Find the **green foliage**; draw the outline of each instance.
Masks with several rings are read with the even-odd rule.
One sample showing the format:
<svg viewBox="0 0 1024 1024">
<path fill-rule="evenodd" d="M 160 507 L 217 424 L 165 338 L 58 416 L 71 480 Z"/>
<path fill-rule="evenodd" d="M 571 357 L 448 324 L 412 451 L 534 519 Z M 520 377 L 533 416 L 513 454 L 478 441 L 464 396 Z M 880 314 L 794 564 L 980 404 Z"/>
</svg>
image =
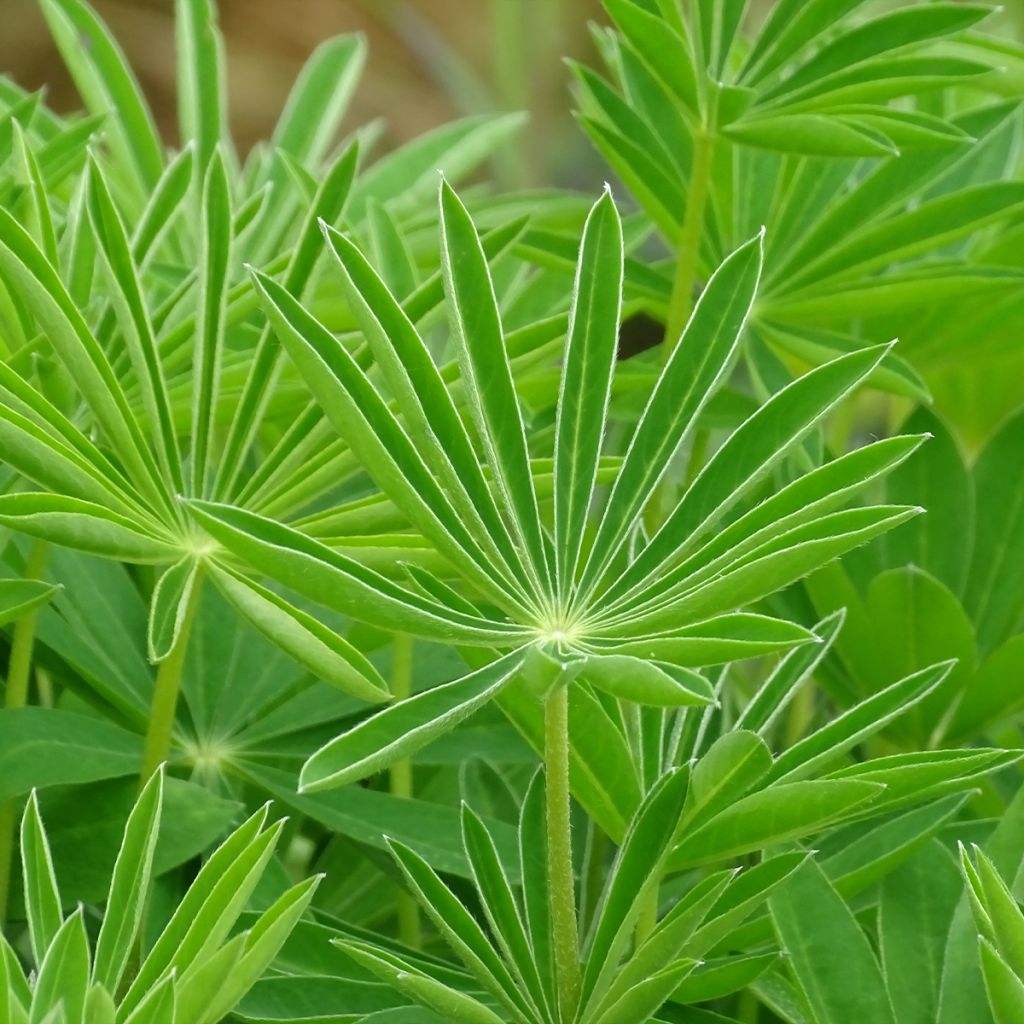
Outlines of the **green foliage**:
<svg viewBox="0 0 1024 1024">
<path fill-rule="evenodd" d="M 0 663 L 0 1024 L 194 1024 L 329 1021 L 339 1024 L 1002 1024 L 1020 1019 L 1023 835 L 1021 377 L 1024 52 L 982 4 L 796 0 L 610 0 L 593 36 L 606 73 L 573 62 L 579 123 L 620 182 L 611 187 L 498 191 L 522 160 L 520 114 L 478 112 L 384 152 L 379 128 L 345 123 L 368 49 L 359 35 L 326 40 L 308 59 L 267 141 L 242 154 L 231 137 L 224 45 L 213 0 L 176 2 L 179 147 L 170 149 L 120 46 L 84 0 L 41 0 L 42 12 L 85 106 L 71 117 L 0 79 Z M 498 91 L 515 94 L 516 53 L 509 39 Z M 271 798 L 292 816 L 268 825 Z"/>
<path fill-rule="evenodd" d="M 267 826 L 265 808 L 228 837 L 210 856 L 164 928 L 151 939 L 144 935 L 164 796 L 164 773 L 157 772 L 143 790 L 128 818 L 111 878 L 105 911 L 96 933 L 81 906 L 66 917 L 49 844 L 35 793 L 29 798 L 20 830 L 25 909 L 31 946 L 32 975 L 27 977 L 10 942 L 0 933 L 0 1009 L 6 1022 L 59 1021 L 65 1024 L 107 1024 L 119 1020 L 150 1024 L 188 1020 L 214 1023 L 230 1012 L 272 961 L 308 907 L 319 881 L 315 879 L 289 889 L 249 927 L 232 934 L 236 922 L 269 862 L 283 823 Z"/>
</svg>

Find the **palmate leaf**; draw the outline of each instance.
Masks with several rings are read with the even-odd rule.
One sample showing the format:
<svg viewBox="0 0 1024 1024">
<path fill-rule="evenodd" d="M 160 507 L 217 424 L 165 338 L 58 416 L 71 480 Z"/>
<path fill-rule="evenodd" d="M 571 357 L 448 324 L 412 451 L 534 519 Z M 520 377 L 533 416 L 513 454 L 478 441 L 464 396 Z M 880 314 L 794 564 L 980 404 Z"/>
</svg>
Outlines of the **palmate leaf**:
<svg viewBox="0 0 1024 1024">
<path fill-rule="evenodd" d="M 730 367 L 760 276 L 762 239 L 758 235 L 730 257 L 708 283 L 682 339 L 661 373 L 589 538 L 585 516 L 592 503 L 617 332 L 607 328 L 619 308 L 623 254 L 618 214 L 608 192 L 595 205 L 584 229 L 558 419 L 553 488 L 555 523 L 542 519 L 523 422 L 488 267 L 474 224 L 450 186 L 441 182 L 441 215 L 446 287 L 453 314 L 452 334 L 476 431 L 468 432 L 414 323 L 350 240 L 326 228 L 327 241 L 340 265 L 346 293 L 396 403 L 391 407 L 345 345 L 288 291 L 263 274 L 255 282 L 271 323 L 332 422 L 385 495 L 445 557 L 448 572 L 470 584 L 477 597 L 455 601 L 447 581 L 425 583 L 428 598 L 386 581 L 293 529 L 224 505 L 190 502 L 191 512 L 216 541 L 266 575 L 356 619 L 432 638 L 510 649 L 534 643 L 594 657 L 594 682 L 619 694 L 671 703 L 712 701 L 707 684 L 680 671 L 811 642 L 811 633 L 773 620 L 729 615 L 917 513 L 899 506 L 841 510 L 855 491 L 908 456 L 919 439 L 891 439 L 821 467 L 737 519 L 711 540 L 700 544 L 766 471 L 879 365 L 886 347 L 844 355 L 780 392 L 734 435 L 667 515 L 667 526 L 649 542 L 633 543 L 635 518 L 650 502 L 671 459 Z M 634 658 L 672 663 L 670 670 L 637 663 L 626 677 L 600 657 Z M 426 704 L 402 726 L 434 735 Z M 314 772 L 317 784 L 336 775 L 334 767 Z M 368 756 L 362 773 L 384 766 Z"/>
<path fill-rule="evenodd" d="M 621 957 L 649 892 L 657 885 L 660 871 L 672 848 L 689 785 L 689 773 L 683 769 L 665 775 L 649 794 L 628 831 L 608 879 L 595 917 L 596 925 L 585 947 L 587 966 L 584 972 L 581 1002 L 583 1014 L 590 1010 L 600 1020 L 602 999 L 615 978 L 615 966 Z M 656 1001 L 652 1011 L 663 1000 Z"/>
<path fill-rule="evenodd" d="M 72 503 L 21 500 L 5 511 L 28 531 L 114 559 L 158 564 L 165 569 L 213 561 L 206 539 L 175 496 L 230 499 L 299 514 L 358 470 L 341 445 L 324 446 L 329 430 L 319 413 L 298 417 L 297 431 L 313 422 L 309 444 L 318 462 L 314 473 L 290 433 L 274 444 L 297 387 L 281 381 L 281 347 L 268 328 L 257 339 L 252 285 L 239 272 L 246 257 L 302 296 L 322 254 L 320 223 L 338 224 L 357 177 L 358 145 L 333 152 L 339 124 L 361 69 L 365 48 L 358 36 L 338 38 L 314 54 L 289 99 L 274 136 L 277 152 L 260 150 L 241 169 L 227 133 L 222 45 L 213 1 L 182 0 L 177 6 L 182 151 L 166 156 L 137 83 L 109 32 L 84 0 L 51 0 L 44 11 L 93 117 L 65 123 L 13 87 L 0 120 L 0 153 L 9 157 L 1 185 L 13 217 L 5 282 L 16 291 L 20 362 L 3 368 L 1 448 L 28 478 Z M 360 654 L 286 601 L 230 576 L 233 567 L 219 565 L 196 580 L 231 579 L 251 620 L 306 666 L 352 693 L 381 698 L 380 680 Z M 355 223 L 364 228 L 368 208 L 409 183 L 422 190 L 428 179 L 418 162 L 443 163 L 458 178 L 487 156 L 487 144 L 514 127 L 514 119 L 480 119 L 434 135 L 404 164 L 387 161 L 361 186 Z M 163 586 L 151 611 L 150 653 L 155 663 L 189 638 L 181 590 Z M 420 318 L 438 308 L 444 291 L 438 271 L 409 295 L 410 312 Z M 45 371 L 64 385 L 63 395 L 20 376 L 38 348 Z M 65 178 L 81 168 L 103 111 L 110 127 L 77 180 L 63 188 Z M 507 249 L 523 225 L 509 232 L 506 225 L 487 246 L 488 259 Z M 368 560 L 393 559 L 395 545 L 359 549 Z M 228 415 L 239 384 L 242 390 L 238 414 Z M 394 231 L 407 233 L 408 208 Z M 266 468 L 251 469 L 267 453 Z"/>
<path fill-rule="evenodd" d="M 211 0 L 176 0 L 176 26 L 177 32 L 179 117 L 182 139 L 194 141 L 197 150 L 198 170 L 204 173 L 223 137 L 226 114 L 225 88 L 220 36 L 216 29 L 216 10 Z"/>
<path fill-rule="evenodd" d="M 1003 253 L 987 261 L 979 244 L 976 258 L 947 260 L 946 238 L 977 238 L 967 225 L 973 220 L 1012 224 L 1017 212 L 1010 152 L 1002 169 L 992 161 L 995 149 L 1006 141 L 1014 114 L 1005 103 L 962 111 L 934 102 L 938 91 L 958 84 L 999 93 L 998 72 L 975 57 L 996 49 L 973 27 L 991 8 L 943 3 L 924 11 L 909 3 L 884 12 L 862 0 L 838 3 L 774 4 L 766 23 L 740 15 L 740 31 L 732 35 L 732 14 L 674 5 L 618 0 L 607 6 L 617 29 L 597 32 L 599 48 L 609 69 L 608 81 L 588 69 L 578 69 L 579 119 L 597 147 L 637 199 L 675 257 L 679 256 L 685 215 L 700 225 L 692 273 L 686 255 L 676 261 L 687 281 L 673 279 L 672 259 L 628 278 L 627 294 L 659 320 L 734 247 L 761 224 L 769 226 L 766 277 L 751 326 L 774 325 L 770 344 L 791 351 L 795 328 L 800 362 L 813 362 L 896 333 L 923 345 L 932 343 L 938 325 L 964 339 L 994 330 L 965 325 L 958 314 L 963 297 L 1011 296 L 1020 272 Z M 900 394 L 923 383 L 891 354 L 871 383 Z M 863 243 L 871 248 L 833 275 L 803 278 L 807 265 Z M 708 199 L 694 173 L 695 148 L 709 169 Z M 839 349 L 827 348 L 829 335 L 846 339 Z M 919 316 L 932 309 L 936 320 L 926 325 Z M 988 314 L 997 330 L 1007 321 Z M 907 261 L 893 258 L 906 248 Z"/>
<path fill-rule="evenodd" d="M 301 791 L 310 792 L 363 778 L 407 756 L 470 715 L 502 689 L 521 666 L 522 656 L 513 652 L 484 669 L 453 682 L 436 687 L 378 713 L 322 748 L 307 761 L 300 777 Z"/>
<path fill-rule="evenodd" d="M 792 959 L 794 972 L 818 1020 L 834 1024 L 848 1019 L 851 1013 L 867 1012 L 881 1024 L 896 1024 L 883 974 L 867 937 L 849 909 L 814 862 L 808 860 L 770 900 L 773 922 Z"/>
<path fill-rule="evenodd" d="M 633 0 L 608 0 L 605 5 L 617 30 L 598 38 L 606 61 L 617 80 L 615 87 L 587 69 L 579 69 L 583 128 L 629 184 L 671 244 L 676 243 L 683 203 L 665 201 L 686 184 L 689 149 L 698 127 L 718 143 L 831 156 L 886 156 L 904 145 L 962 144 L 968 137 L 939 119 L 909 117 L 888 105 L 890 101 L 982 75 L 992 66 L 975 60 L 944 59 L 929 48 L 935 39 L 955 38 L 990 14 L 990 7 L 942 3 L 925 10 L 910 6 L 864 18 L 865 0 L 844 0 L 840 3 L 775 4 L 766 23 L 748 39 L 741 39 L 746 3 L 695 5 L 682 12 L 673 4 L 650 4 Z M 666 152 L 668 160 L 651 159 L 649 153 Z M 672 169 L 678 155 L 686 162 L 681 169 Z"/>
<path fill-rule="evenodd" d="M 510 511 L 520 545 L 527 551 L 533 584 L 541 588 L 550 587 L 553 571 L 543 536 L 521 411 L 508 361 L 499 312 L 487 261 L 470 215 L 446 181 L 442 181 L 440 192 L 443 266 L 456 344 L 470 408 L 484 448 L 485 459 Z"/>
<path fill-rule="evenodd" d="M 114 1024 L 115 1020 L 140 1024 L 173 1024 L 176 1007 L 197 1024 L 214 1024 L 232 1010 L 272 962 L 306 910 L 320 880 L 315 878 L 286 889 L 271 905 L 231 936 L 236 924 L 271 857 L 283 823 L 266 828 L 266 807 L 246 822 L 213 851 L 152 946 L 138 953 L 144 910 L 153 893 L 151 883 L 164 795 L 163 771 L 152 775 L 128 815 L 93 953 L 82 907 L 63 917 L 51 855 L 34 793 L 22 820 L 25 896 L 35 973 L 32 987 L 27 984 L 5 938 L 0 937 L 0 978 L 4 983 L 0 1005 L 0 1019 L 18 1024 L 54 1022 L 69 1024 Z"/>
<path fill-rule="evenodd" d="M 525 575 L 525 566 L 490 494 L 490 489 L 449 391 L 410 320 L 352 243 L 328 230 L 327 241 L 343 270 L 350 299 L 381 368 L 399 401 L 412 436 L 429 460 L 428 465 L 441 479 L 452 496 L 453 504 L 485 556 L 496 562 L 498 570 L 513 583 Z"/>
<path fill-rule="evenodd" d="M 618 553 L 633 523 L 667 468 L 669 460 L 730 367 L 753 302 L 761 272 L 763 236 L 758 236 L 733 253 L 713 275 L 651 396 L 610 493 L 590 555 L 578 587 L 586 597 Z"/>
<path fill-rule="evenodd" d="M 751 927 L 757 927 L 755 942 L 762 946 L 772 938 L 763 934 L 764 916 L 744 925 L 795 878 L 808 858 L 800 851 L 774 856 L 751 868 L 716 871 L 681 888 L 678 900 L 647 937 L 631 950 L 632 924 L 680 832 L 690 776 L 687 770 L 673 770 L 658 780 L 626 830 L 626 836 L 606 880 L 604 892 L 583 957 L 586 996 L 573 1017 L 582 1024 L 609 1022 L 636 1024 L 651 1019 L 668 999 L 675 1005 L 653 1019 L 674 1019 L 681 1006 L 715 993 L 729 993 L 778 961 L 777 953 L 721 959 L 700 974 L 693 973 L 710 950 L 745 942 Z M 422 858 L 398 843 L 391 847 L 408 884 L 458 960 L 490 998 L 485 1004 L 478 990 L 446 964 L 412 956 L 377 941 L 338 939 L 336 944 L 391 987 L 419 1005 L 450 1015 L 453 1020 L 554 1024 L 559 1018 L 549 980 L 547 889 L 543 877 L 543 790 L 537 775 L 523 804 L 519 840 L 522 857 L 523 902 L 518 902 L 485 825 L 464 809 L 464 839 L 483 913 L 490 927 L 490 934 L 483 931 L 468 908 Z M 692 989 L 679 984 L 692 975 Z"/>
<path fill-rule="evenodd" d="M 134 168 L 139 194 L 144 194 L 155 185 L 163 169 L 163 153 L 152 115 L 143 97 L 142 92 L 120 49 L 91 9 L 80 0 L 43 0 L 42 9 L 81 94 L 92 114 L 107 115 L 112 109 L 116 115 L 110 137 L 112 142 L 126 158 L 123 164 Z M 87 48 L 80 46 L 79 41 L 84 35 L 92 44 Z"/>
</svg>

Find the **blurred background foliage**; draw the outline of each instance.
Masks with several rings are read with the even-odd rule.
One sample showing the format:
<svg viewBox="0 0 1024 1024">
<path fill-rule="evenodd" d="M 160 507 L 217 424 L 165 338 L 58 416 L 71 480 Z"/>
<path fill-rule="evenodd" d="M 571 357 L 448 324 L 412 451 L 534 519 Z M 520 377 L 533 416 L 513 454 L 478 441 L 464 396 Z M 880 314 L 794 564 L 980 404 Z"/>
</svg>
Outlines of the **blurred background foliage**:
<svg viewBox="0 0 1024 1024">
<path fill-rule="evenodd" d="M 234 136 L 242 149 L 268 136 L 289 88 L 311 49 L 332 35 L 360 31 L 369 39 L 371 59 L 351 112 L 352 125 L 386 120 L 386 144 L 396 145 L 464 114 L 501 110 L 530 110 L 535 121 L 517 170 L 532 182 L 588 183 L 600 174 L 600 163 L 572 123 L 563 57 L 588 58 L 593 50 L 585 24 L 595 18 L 606 20 L 597 0 L 233 0 L 220 3 L 220 20 L 228 51 L 230 110 Z M 93 7 L 109 25 L 138 73 L 165 136 L 173 142 L 176 134 L 173 0 L 97 0 Z M 49 104 L 58 111 L 76 110 L 79 100 L 36 4 L 23 0 L 3 0 L 0 9 L 5 28 L 0 44 L 0 60 L 7 74 L 30 90 L 45 86 Z"/>
<path fill-rule="evenodd" d="M 460 115 L 499 110 L 529 110 L 534 127 L 521 139 L 518 172 L 526 182 L 591 187 L 607 171 L 572 122 L 563 58 L 590 61 L 594 48 L 587 24 L 608 20 L 599 0 L 220 0 L 220 19 L 228 50 L 230 116 L 234 136 L 242 150 L 269 135 L 288 90 L 311 49 L 331 35 L 358 31 L 367 35 L 371 56 L 362 85 L 353 101 L 351 123 L 362 124 L 383 118 L 387 143 L 395 146 Z M 166 139 L 176 141 L 173 0 L 95 0 L 93 7 L 110 27 L 138 74 Z M 49 106 L 60 112 L 77 110 L 80 102 L 37 5 L 29 0 L 0 0 L 0 64 L 11 78 L 30 90 L 46 87 Z M 991 33 L 1024 38 L 1024 1 L 1009 0 L 999 22 L 990 22 Z M 752 20 L 759 20 L 771 6 L 770 0 L 760 0 L 752 5 Z"/>
<path fill-rule="evenodd" d="M 376 125 L 378 155 L 462 115 L 525 110 L 531 124 L 495 150 L 490 172 L 504 188 L 561 186 L 591 194 L 609 174 L 607 165 L 573 119 L 568 61 L 598 64 L 593 27 L 609 23 L 600 0 L 222 0 L 218 8 L 227 51 L 229 117 L 233 134 L 242 153 L 271 131 L 292 82 L 310 52 L 323 40 L 340 33 L 363 32 L 369 43 L 369 57 L 349 114 L 348 125 Z M 150 101 L 161 132 L 171 145 L 176 143 L 174 0 L 96 0 L 95 7 L 122 45 Z M 28 0 L 0 0 L 0 63 L 9 77 L 31 91 L 43 87 L 48 105 L 58 112 L 75 111 L 80 101 L 36 4 Z M 933 356 L 913 362 L 926 379 L 940 413 L 955 423 L 970 453 L 976 450 L 1015 406 L 1019 360 L 1011 357 L 1002 375 L 987 374 L 980 389 L 959 363 L 951 368 Z M 910 404 L 868 394 L 857 418 L 863 426 L 892 427 L 911 411 Z M 1024 41 L 1024 0 L 1010 0 L 1003 11 L 985 24 L 991 36 Z M 899 325 L 906 356 L 913 356 L 920 342 L 913 325 Z M 771 0 L 757 0 L 749 9 L 752 26 L 760 22 L 771 7 Z M 926 316 L 916 322 L 925 331 Z"/>
</svg>

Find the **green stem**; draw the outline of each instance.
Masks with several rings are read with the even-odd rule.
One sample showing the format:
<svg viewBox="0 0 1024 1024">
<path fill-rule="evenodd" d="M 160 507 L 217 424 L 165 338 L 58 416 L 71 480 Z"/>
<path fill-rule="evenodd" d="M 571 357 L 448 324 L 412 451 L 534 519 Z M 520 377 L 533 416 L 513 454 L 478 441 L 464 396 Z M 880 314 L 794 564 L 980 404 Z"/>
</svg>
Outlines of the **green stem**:
<svg viewBox="0 0 1024 1024">
<path fill-rule="evenodd" d="M 391 690 L 397 702 L 412 696 L 413 639 L 407 636 L 396 635 L 392 651 Z M 399 936 L 401 943 L 416 950 L 422 946 L 421 920 L 418 906 L 414 897 L 404 890 L 399 893 L 397 908 Z M 392 766 L 389 773 L 389 787 L 391 795 L 403 799 L 410 799 L 414 794 L 413 768 L 410 759 L 403 759 Z"/>
<path fill-rule="evenodd" d="M 570 1021 L 574 1018 L 578 1002 L 581 982 L 570 810 L 568 687 L 561 686 L 547 697 L 545 708 L 545 750 L 547 867 L 556 980 L 561 1020 Z"/>
<path fill-rule="evenodd" d="M 22 708 L 27 704 L 38 613 L 38 609 L 33 609 L 18 619 L 14 625 L 4 704 L 6 709 Z M 17 820 L 17 807 L 15 801 L 9 800 L 0 804 L 0 926 L 5 922 L 9 899 Z M 30 546 L 23 574 L 24 579 L 39 579 L 43 574 L 48 555 L 48 543 L 36 539 Z"/>
<path fill-rule="evenodd" d="M 784 720 L 783 737 L 784 749 L 788 749 L 806 735 L 808 727 L 814 718 L 815 704 L 815 694 L 814 689 L 805 683 L 796 691 Z"/>
<path fill-rule="evenodd" d="M 8 800 L 0 803 L 0 927 L 6 922 L 6 918 L 9 898 L 16 826 L 16 806 L 14 800 Z"/>
<path fill-rule="evenodd" d="M 760 1017 L 760 1003 L 756 996 L 749 990 L 743 990 L 739 996 L 737 1010 L 737 1019 L 745 1024 L 756 1024 Z"/>
<path fill-rule="evenodd" d="M 694 307 L 694 288 L 699 265 L 700 245 L 710 187 L 714 141 L 713 134 L 701 128 L 695 135 L 688 195 L 683 224 L 679 235 L 675 273 L 670 300 L 663 349 L 664 361 L 668 360 L 677 345 Z"/>
<path fill-rule="evenodd" d="M 490 0 L 490 22 L 495 92 L 502 112 L 529 110 L 530 104 L 530 79 L 527 74 L 531 64 L 528 54 L 526 8 L 519 0 Z M 522 186 L 528 177 L 528 166 L 520 147 L 503 146 L 495 155 L 496 168 L 507 187 Z"/>
<path fill-rule="evenodd" d="M 140 773 L 140 785 L 144 785 L 152 775 L 168 758 L 170 753 L 181 681 L 192 628 L 196 614 L 202 582 L 201 570 L 198 570 L 190 591 L 177 639 L 169 654 L 159 665 L 156 677 Z"/>
</svg>

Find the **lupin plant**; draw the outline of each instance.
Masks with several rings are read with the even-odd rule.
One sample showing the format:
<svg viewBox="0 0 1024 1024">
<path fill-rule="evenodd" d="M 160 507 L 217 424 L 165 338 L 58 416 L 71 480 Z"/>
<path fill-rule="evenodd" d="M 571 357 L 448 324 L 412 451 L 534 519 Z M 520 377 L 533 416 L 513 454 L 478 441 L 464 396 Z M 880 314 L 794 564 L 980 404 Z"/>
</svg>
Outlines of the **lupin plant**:
<svg viewBox="0 0 1024 1024">
<path fill-rule="evenodd" d="M 97 935 L 90 941 L 91 923 L 83 906 L 66 915 L 36 794 L 28 800 L 22 822 L 20 841 L 24 883 L 24 909 L 29 928 L 32 971 L 24 974 L 15 950 L 0 931 L 0 1018 L 13 1024 L 116 1024 L 168 1024 L 188 1020 L 200 1024 L 215 1024 L 231 1011 L 272 961 L 313 898 L 318 879 L 292 887 L 246 930 L 231 933 L 270 860 L 284 823 L 266 824 L 267 808 L 263 808 L 214 850 L 169 921 L 155 936 L 146 933 L 145 924 L 160 830 L 164 777 L 159 768 L 146 784 L 128 818 Z"/>
<path fill-rule="evenodd" d="M 117 43 L 85 0 L 40 0 L 44 16 L 87 110 L 69 118 L 0 78 L 0 621 L 8 641 L 0 729 L 0 1024 L 264 1024 L 315 1020 L 375 1024 L 991 1024 L 1017 1020 L 1021 867 L 1021 508 L 1019 403 L 1021 46 L 998 34 L 1010 17 L 981 4 L 811 0 L 606 0 L 593 36 L 608 77 L 573 62 L 579 122 L 618 179 L 598 197 L 551 188 L 502 193 L 488 179 L 530 180 L 520 147 L 497 153 L 524 118 L 478 112 L 386 153 L 381 126 L 343 127 L 367 47 L 357 34 L 327 40 L 303 68 L 269 140 L 241 153 L 228 128 L 224 50 L 214 0 L 176 0 L 180 146 L 170 147 Z M 502 96 L 525 95 L 525 19 L 502 0 L 492 6 Z M 387 4 L 388 25 L 403 30 L 413 5 Z M 566 23 L 569 0 L 557 0 L 542 24 Z M 268 826 L 268 796 L 292 816 Z"/>
</svg>

